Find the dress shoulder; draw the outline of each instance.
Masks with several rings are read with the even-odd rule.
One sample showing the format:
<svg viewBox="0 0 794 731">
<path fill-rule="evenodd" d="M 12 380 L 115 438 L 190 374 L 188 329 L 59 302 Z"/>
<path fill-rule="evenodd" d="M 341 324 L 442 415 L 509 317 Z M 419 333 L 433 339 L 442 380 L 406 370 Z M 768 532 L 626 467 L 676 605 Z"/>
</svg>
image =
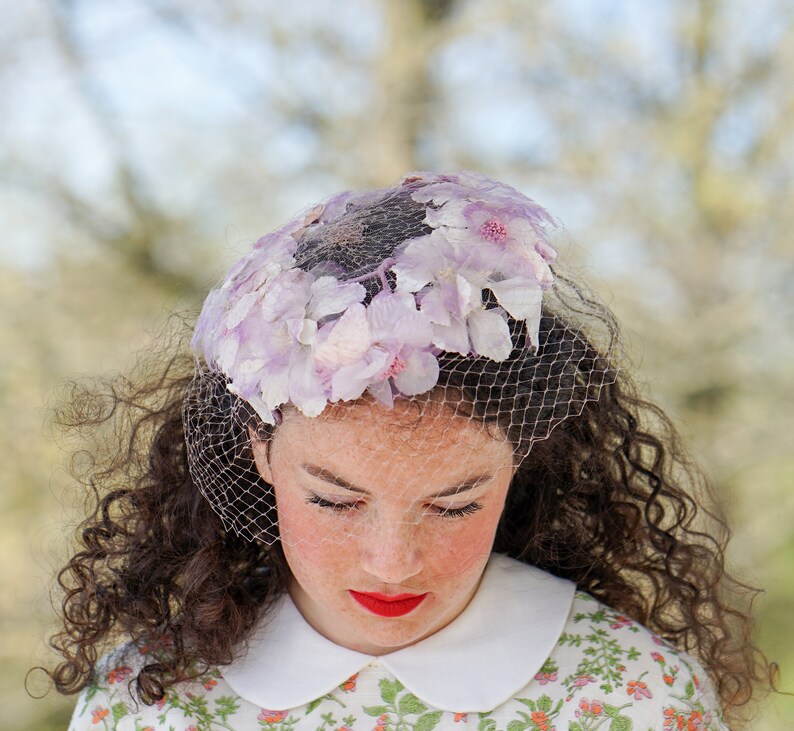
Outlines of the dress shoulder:
<svg viewBox="0 0 794 731">
<path fill-rule="evenodd" d="M 728 731 L 721 714 L 720 704 L 705 670 L 695 658 L 669 644 L 639 623 L 609 607 L 586 593 L 577 591 L 569 617 L 555 649 L 535 679 L 550 689 L 555 685 L 564 691 L 566 704 L 575 702 L 577 722 L 569 728 L 576 730 L 594 728 L 593 724 L 611 717 L 610 729 L 677 729 L 696 728 L 705 731 Z"/>
<path fill-rule="evenodd" d="M 236 710 L 235 698 L 218 698 L 214 705 L 220 704 L 218 709 L 208 709 L 205 697 L 206 692 L 222 682 L 220 674 L 215 668 L 194 680 L 181 682 L 169 688 L 164 698 L 150 705 L 143 703 L 135 691 L 135 681 L 142 668 L 148 663 L 158 660 L 158 651 L 127 643 L 104 655 L 97 663 L 93 678 L 78 697 L 68 731 L 97 731 L 137 731 L 164 728 L 196 728 L 196 724 L 212 711 L 213 718 L 223 716 Z"/>
</svg>

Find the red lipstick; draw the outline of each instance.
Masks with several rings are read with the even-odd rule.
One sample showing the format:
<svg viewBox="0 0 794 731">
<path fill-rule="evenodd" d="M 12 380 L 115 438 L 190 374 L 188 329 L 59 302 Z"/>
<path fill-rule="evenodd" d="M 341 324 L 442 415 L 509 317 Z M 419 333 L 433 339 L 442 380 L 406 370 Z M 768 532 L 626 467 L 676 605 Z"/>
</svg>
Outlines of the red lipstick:
<svg viewBox="0 0 794 731">
<path fill-rule="evenodd" d="M 377 615 L 387 617 L 396 617 L 405 615 L 414 610 L 426 597 L 427 593 L 417 595 L 411 594 L 386 595 L 378 593 L 366 593 L 349 590 L 350 595 L 367 610 Z"/>
</svg>

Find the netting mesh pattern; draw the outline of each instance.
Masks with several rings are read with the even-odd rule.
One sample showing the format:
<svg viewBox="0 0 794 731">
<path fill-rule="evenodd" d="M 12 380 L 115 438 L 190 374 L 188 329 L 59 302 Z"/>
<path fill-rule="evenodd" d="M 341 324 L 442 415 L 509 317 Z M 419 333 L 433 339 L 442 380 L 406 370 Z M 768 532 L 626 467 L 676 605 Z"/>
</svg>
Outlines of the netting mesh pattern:
<svg viewBox="0 0 794 731">
<path fill-rule="evenodd" d="M 358 431 L 296 431 L 305 448 L 332 465 L 354 464 L 356 475 L 373 476 L 389 485 L 391 500 L 412 480 L 391 457 L 402 450 L 411 449 L 412 474 L 429 486 L 446 486 L 451 472 L 460 483 L 484 464 L 486 440 L 502 440 L 513 468 L 526 458 L 534 442 L 546 438 L 561 421 L 578 415 L 618 373 L 616 329 L 609 310 L 564 272 L 549 241 L 559 226 L 545 210 L 510 187 L 473 173 L 444 176 L 422 173 L 409 176 L 392 189 L 342 193 L 305 212 L 258 242 L 207 298 L 192 343 L 197 355 L 196 373 L 184 401 L 184 421 L 191 477 L 230 530 L 248 539 L 266 542 L 291 539 L 278 529 L 275 489 L 262 473 L 264 462 L 278 458 L 278 432 L 285 418 L 324 422 L 346 405 L 361 404 L 380 419 L 390 410 L 405 414 L 407 405 L 434 404 L 423 418 L 433 429 L 395 442 L 397 432 Z M 340 494 L 350 500 L 347 481 L 325 481 L 308 500 L 341 514 Z M 415 509 L 407 504 L 410 487 L 405 487 L 406 502 L 399 504 L 407 524 L 418 524 L 429 509 L 441 515 L 463 509 L 443 500 Z M 330 530 L 311 540 L 345 540 L 353 530 Z"/>
</svg>

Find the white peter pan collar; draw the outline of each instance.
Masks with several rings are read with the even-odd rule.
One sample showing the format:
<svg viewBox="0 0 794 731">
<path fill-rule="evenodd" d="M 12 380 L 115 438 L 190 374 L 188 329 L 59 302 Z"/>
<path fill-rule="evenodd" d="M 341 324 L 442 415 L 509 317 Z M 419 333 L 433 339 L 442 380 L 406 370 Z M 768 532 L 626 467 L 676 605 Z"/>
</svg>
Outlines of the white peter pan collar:
<svg viewBox="0 0 794 731">
<path fill-rule="evenodd" d="M 265 709 L 288 709 L 304 705 L 327 694 L 371 663 L 384 668 L 427 705 L 442 710 L 458 712 L 487 712 L 506 701 L 529 683 L 553 650 L 567 620 L 575 591 L 575 584 L 500 554 L 491 554 L 477 592 L 463 612 L 442 630 L 415 644 L 392 653 L 375 657 L 339 646 L 316 632 L 305 620 L 286 593 L 252 635 L 246 654 L 222 670 L 226 682 L 239 696 Z"/>
</svg>

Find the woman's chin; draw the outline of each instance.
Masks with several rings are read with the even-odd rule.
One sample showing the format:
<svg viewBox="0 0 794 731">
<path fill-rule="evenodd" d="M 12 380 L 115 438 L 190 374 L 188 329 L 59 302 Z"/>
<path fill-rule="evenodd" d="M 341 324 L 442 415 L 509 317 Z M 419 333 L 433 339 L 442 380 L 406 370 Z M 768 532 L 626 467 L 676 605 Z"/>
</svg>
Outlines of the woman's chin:
<svg viewBox="0 0 794 731">
<path fill-rule="evenodd" d="M 384 617 L 373 614 L 361 608 L 348 627 L 350 633 L 344 644 L 351 649 L 371 655 L 381 655 L 393 652 L 416 643 L 429 636 L 446 624 L 441 617 L 434 617 L 431 613 L 421 612 L 398 617 Z"/>
<path fill-rule="evenodd" d="M 432 633 L 429 627 L 411 623 L 400 622 L 403 618 L 391 618 L 373 617 L 373 621 L 369 621 L 354 629 L 345 645 L 351 649 L 370 655 L 383 655 L 402 649 L 415 643 Z"/>
</svg>

